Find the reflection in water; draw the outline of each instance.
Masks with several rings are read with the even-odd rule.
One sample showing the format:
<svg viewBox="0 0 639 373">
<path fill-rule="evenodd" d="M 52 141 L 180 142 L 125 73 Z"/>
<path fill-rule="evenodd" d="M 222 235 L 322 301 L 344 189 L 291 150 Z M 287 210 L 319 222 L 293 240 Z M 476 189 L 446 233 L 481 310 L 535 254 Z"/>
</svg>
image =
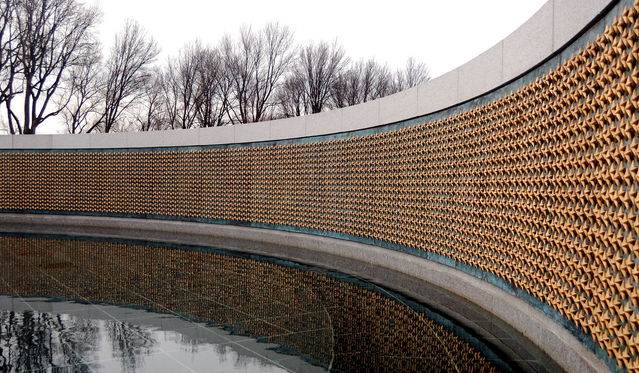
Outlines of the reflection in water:
<svg viewBox="0 0 639 373">
<path fill-rule="evenodd" d="M 123 372 L 135 372 L 140 365 L 144 355 L 148 355 L 153 351 L 153 347 L 156 342 L 150 332 L 137 325 L 120 322 L 110 322 L 105 325 L 106 332 L 111 342 L 114 357 L 118 357 L 121 362 Z"/>
<path fill-rule="evenodd" d="M 149 331 L 137 325 L 116 321 L 99 321 L 74 317 L 59 314 L 55 315 L 32 311 L 20 313 L 0 310 L 0 371 L 12 371 L 19 372 L 60 368 L 73 366 L 75 371 L 90 371 L 85 362 L 98 360 L 96 353 L 100 348 L 100 337 L 108 337 L 114 357 L 121 361 L 123 372 L 135 372 L 144 356 L 151 353 L 156 342 Z"/>
<path fill-rule="evenodd" d="M 137 310 L 143 318 L 139 324 L 117 320 L 95 318 L 87 318 L 90 313 L 90 305 L 67 302 L 54 302 L 74 309 L 73 314 L 35 311 L 0 311 L 0 372 L 62 371 L 77 372 L 169 372 L 179 370 L 209 371 L 213 367 L 224 371 L 263 372 L 283 372 L 284 370 L 237 351 L 228 344 L 220 344 L 214 337 L 219 334 L 213 329 L 199 327 L 209 333 L 208 337 L 200 338 L 183 334 L 179 331 L 165 330 L 157 326 L 169 320 L 175 328 L 185 327 L 187 331 L 197 325 L 174 317 L 168 317 Z M 11 304 L 50 306 L 49 302 L 25 301 L 0 295 L 4 308 L 11 308 Z"/>
<path fill-rule="evenodd" d="M 442 317 L 396 296 L 347 276 L 290 263 L 220 252 L 208 249 L 164 247 L 135 243 L 8 236 L 0 236 L 0 267 L 10 269 L 12 276 L 0 276 L 0 293 L 28 296 L 56 296 L 90 301 L 137 305 L 154 311 L 175 314 L 225 327 L 235 334 L 259 337 L 262 341 L 277 344 L 280 352 L 295 354 L 333 371 L 358 371 L 365 367 L 379 371 L 491 371 L 509 369 L 490 349 Z M 122 366 L 118 369 L 132 372 L 141 366 L 143 357 L 153 352 L 154 339 L 143 331 L 124 325 L 111 325 L 105 328 L 113 349 L 121 354 Z M 69 342 L 86 344 L 85 354 L 92 352 L 91 339 Z M 83 361 L 70 354 L 64 362 Z"/>
<path fill-rule="evenodd" d="M 84 362 L 94 360 L 98 341 L 98 328 L 92 320 L 75 319 L 62 315 L 54 315 L 32 311 L 18 313 L 11 311 L 0 311 L 0 371 L 7 372 L 19 372 L 52 369 L 73 366 L 75 371 L 83 372 L 90 370 Z"/>
<path fill-rule="evenodd" d="M 95 327 L 89 322 L 66 325 L 68 320 L 59 315 L 52 315 L 44 313 L 32 312 L 17 313 L 2 311 L 0 315 L 0 370 L 21 372 L 25 371 L 40 370 L 57 367 L 73 366 L 77 367 L 77 371 L 88 371 L 87 367 L 83 363 L 84 358 L 88 357 L 95 348 Z"/>
</svg>

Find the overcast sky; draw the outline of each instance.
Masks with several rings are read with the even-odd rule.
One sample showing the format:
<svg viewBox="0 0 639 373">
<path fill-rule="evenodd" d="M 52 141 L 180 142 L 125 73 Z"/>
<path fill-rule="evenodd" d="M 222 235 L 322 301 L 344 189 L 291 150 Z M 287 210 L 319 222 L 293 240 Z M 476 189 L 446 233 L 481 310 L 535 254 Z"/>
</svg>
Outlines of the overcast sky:
<svg viewBox="0 0 639 373">
<path fill-rule="evenodd" d="M 98 5 L 104 13 L 101 29 L 102 41 L 107 47 L 113 43 L 114 34 L 121 29 L 126 17 L 138 20 L 162 47 L 161 59 L 176 53 L 181 46 L 198 38 L 206 44 L 215 44 L 225 33 L 236 34 L 242 24 L 259 27 L 270 21 L 278 21 L 294 30 L 297 41 L 302 43 L 311 40 L 338 40 L 353 59 L 373 57 L 394 67 L 401 67 L 410 55 L 429 65 L 433 77 L 440 75 L 466 62 L 507 36 L 538 10 L 546 0 L 383 0 L 321 0 L 315 1 L 293 0 L 187 0 L 169 1 L 147 0 L 99 0 Z"/>
</svg>

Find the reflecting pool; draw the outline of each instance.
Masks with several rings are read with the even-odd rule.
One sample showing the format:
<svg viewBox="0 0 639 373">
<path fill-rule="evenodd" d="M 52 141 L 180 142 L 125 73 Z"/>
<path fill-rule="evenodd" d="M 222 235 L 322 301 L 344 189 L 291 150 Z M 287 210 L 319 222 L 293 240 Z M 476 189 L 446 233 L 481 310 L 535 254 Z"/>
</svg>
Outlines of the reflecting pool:
<svg viewBox="0 0 639 373">
<path fill-rule="evenodd" d="M 176 316 L 114 306 L 58 301 L 42 298 L 24 298 L 0 296 L 0 372 L 62 371 L 87 372 L 251 372 L 324 371 L 320 367 L 314 366 L 297 357 L 281 354 L 271 350 L 275 345 L 264 343 L 258 343 L 255 339 L 233 335 L 222 329 L 188 321 Z"/>
<path fill-rule="evenodd" d="M 0 371 L 20 371 L 56 367 L 71 367 L 78 371 L 192 371 L 199 372 L 252 371 L 301 371 L 324 370 L 344 372 L 357 371 L 513 371 L 513 364 L 485 338 L 481 338 L 428 307 L 364 280 L 332 271 L 280 260 L 201 247 L 166 245 L 134 241 L 5 234 L 0 236 L 0 292 L 10 297 L 0 298 L 1 336 Z"/>
</svg>

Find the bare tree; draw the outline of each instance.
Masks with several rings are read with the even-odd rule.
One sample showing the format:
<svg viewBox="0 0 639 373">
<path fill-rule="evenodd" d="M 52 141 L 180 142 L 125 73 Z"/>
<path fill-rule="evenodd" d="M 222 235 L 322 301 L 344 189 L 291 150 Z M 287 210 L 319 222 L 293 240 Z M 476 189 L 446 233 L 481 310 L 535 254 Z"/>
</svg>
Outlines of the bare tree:
<svg viewBox="0 0 639 373">
<path fill-rule="evenodd" d="M 230 97 L 232 85 L 232 78 L 226 74 L 224 67 L 224 63 L 218 51 L 210 48 L 200 50 L 197 56 L 200 60 L 198 74 L 198 84 L 196 98 L 197 121 L 201 127 L 210 127 L 223 125 L 227 116 L 230 105 Z"/>
<path fill-rule="evenodd" d="M 147 35 L 137 22 L 128 19 L 123 30 L 116 36 L 114 45 L 105 66 L 105 79 L 102 97 L 103 110 L 98 121 L 89 128 L 88 133 L 98 129 L 104 132 L 110 132 L 122 117 L 124 113 L 136 103 L 144 94 L 144 90 L 151 75 L 150 65 L 155 59 L 159 53 L 159 49 L 155 41 Z"/>
<path fill-rule="evenodd" d="M 161 87 L 162 93 L 163 112 L 167 128 L 176 129 L 176 125 L 178 122 L 179 103 L 176 98 L 179 94 L 177 87 L 169 76 L 167 70 L 163 71 L 159 77 L 159 83 Z"/>
<path fill-rule="evenodd" d="M 382 97 L 389 94 L 393 81 L 392 76 L 388 68 L 379 64 L 374 59 L 370 59 L 366 61 L 360 61 L 346 69 L 338 78 L 332 88 L 331 93 L 333 106 L 339 108 L 353 105 L 365 102 Z"/>
<path fill-rule="evenodd" d="M 84 132 L 91 126 L 99 112 L 100 99 L 99 95 L 102 89 L 101 85 L 103 82 L 101 74 L 101 59 L 100 44 L 94 43 L 91 53 L 87 53 L 86 58 L 80 65 L 71 68 L 67 84 L 69 92 L 69 99 L 67 105 L 63 107 L 62 115 L 65 121 L 68 133 L 79 133 Z"/>
<path fill-rule="evenodd" d="M 5 101 L 11 133 L 34 134 L 38 126 L 48 118 L 58 115 L 66 105 L 64 100 L 58 101 L 59 105 L 53 104 L 68 70 L 83 63 L 85 55 L 93 43 L 92 27 L 96 24 L 99 18 L 99 13 L 96 8 L 89 8 L 73 0 L 22 0 L 14 2 L 15 10 L 12 16 L 11 34 L 16 38 L 15 56 L 11 60 L 13 67 L 13 73 L 20 73 L 16 76 L 22 98 L 20 114 L 13 108 L 11 99 Z"/>
<path fill-rule="evenodd" d="M 13 98 L 21 92 L 17 86 L 17 78 L 21 68 L 17 62 L 17 50 L 18 46 L 17 39 L 17 34 L 13 20 L 16 9 L 16 0 L 0 0 L 0 105 L 6 105 L 7 121 L 2 123 L 8 129 L 11 134 L 15 134 L 17 129 L 15 127 L 14 122 L 18 120 L 15 115 L 11 110 L 12 102 Z"/>
<path fill-rule="evenodd" d="M 410 57 L 407 61 L 405 68 L 402 70 L 397 70 L 395 76 L 392 88 L 390 93 L 394 93 L 408 89 L 416 86 L 423 82 L 430 80 L 430 73 L 426 64 L 416 62 L 414 58 Z"/>
<path fill-rule="evenodd" d="M 393 76 L 392 72 L 389 67 L 385 65 L 383 66 L 378 65 L 377 78 L 374 83 L 373 94 L 368 100 L 380 98 L 388 95 L 392 93 L 393 83 Z"/>
<path fill-rule="evenodd" d="M 162 72 L 155 68 L 152 77 L 147 82 L 146 93 L 141 99 L 138 106 L 135 119 L 139 131 L 164 130 L 167 126 L 166 118 L 164 108 L 165 103 L 164 99 L 162 83 L 163 77 Z"/>
<path fill-rule="evenodd" d="M 301 49 L 293 71 L 296 76 L 304 82 L 304 89 L 308 102 L 311 113 L 318 113 L 325 109 L 329 102 L 331 89 L 335 84 L 343 70 L 347 64 L 348 60 L 342 47 L 335 42 L 332 45 L 325 42 L 321 42 L 316 44 L 312 43 Z"/>
<path fill-rule="evenodd" d="M 176 59 L 170 59 L 164 74 L 163 88 L 167 118 L 172 128 L 190 128 L 195 126 L 204 127 L 218 126 L 226 123 L 228 118 L 234 81 L 231 75 L 226 73 L 224 60 L 218 50 L 202 46 L 197 42 L 184 48 Z"/>
<path fill-rule="evenodd" d="M 0 105 L 11 99 L 15 94 L 15 79 L 18 67 L 15 62 L 17 45 L 17 35 L 14 29 L 13 21 L 16 5 L 15 0 L 0 0 Z"/>
<path fill-rule="evenodd" d="M 229 109 L 232 121 L 242 123 L 256 122 L 270 118 L 269 116 L 276 104 L 272 98 L 274 93 L 281 83 L 282 77 L 287 70 L 291 61 L 292 32 L 288 28 L 272 22 L 258 32 L 254 32 L 251 28 L 241 28 L 239 39 L 236 41 L 227 36 L 223 41 L 222 48 L 225 64 L 225 71 L 231 78 L 233 103 Z"/>
<path fill-rule="evenodd" d="M 197 115 L 196 96 L 198 93 L 198 79 L 201 68 L 201 62 L 200 55 L 202 48 L 198 42 L 183 48 L 176 59 L 169 59 L 164 77 L 164 84 L 167 85 L 167 94 L 166 99 L 170 101 L 169 105 L 175 110 L 174 123 L 171 123 L 172 129 L 176 127 L 185 129 L 193 127 Z"/>
<path fill-rule="evenodd" d="M 299 74 L 291 73 L 286 79 L 283 85 L 277 95 L 277 102 L 279 106 L 280 115 L 286 118 L 300 116 L 309 113 L 310 111 L 304 78 Z"/>
</svg>

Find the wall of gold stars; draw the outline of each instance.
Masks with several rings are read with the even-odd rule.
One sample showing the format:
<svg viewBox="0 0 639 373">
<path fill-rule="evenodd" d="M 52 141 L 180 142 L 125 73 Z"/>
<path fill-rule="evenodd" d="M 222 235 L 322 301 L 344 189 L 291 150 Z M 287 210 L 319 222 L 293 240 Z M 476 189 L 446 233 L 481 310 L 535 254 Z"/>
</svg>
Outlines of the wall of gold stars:
<svg viewBox="0 0 639 373">
<path fill-rule="evenodd" d="M 283 227 L 348 236 L 395 245 L 440 256 L 496 276 L 554 308 L 595 341 L 621 368 L 639 369 L 639 267 L 639 99 L 638 94 L 639 73 L 639 2 L 633 3 L 594 40 L 559 65 L 523 87 L 489 103 L 474 106 L 461 113 L 415 125 L 341 138 L 230 146 L 110 151 L 0 151 L 0 210 L 163 217 Z"/>
</svg>

